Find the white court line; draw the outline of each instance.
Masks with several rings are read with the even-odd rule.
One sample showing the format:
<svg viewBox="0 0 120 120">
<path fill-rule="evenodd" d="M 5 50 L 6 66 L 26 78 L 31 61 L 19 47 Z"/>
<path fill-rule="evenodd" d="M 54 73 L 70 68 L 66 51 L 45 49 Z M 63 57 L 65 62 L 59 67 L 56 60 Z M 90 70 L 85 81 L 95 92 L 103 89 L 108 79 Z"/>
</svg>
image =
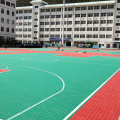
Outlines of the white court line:
<svg viewBox="0 0 120 120">
<path fill-rule="evenodd" d="M 112 75 L 101 85 L 92 93 L 83 101 L 72 111 L 62 120 L 66 120 L 74 114 L 80 107 L 84 104 L 97 92 L 99 91 L 97 90 L 99 90 L 112 78 L 120 69 L 120 68 Z"/>
<path fill-rule="evenodd" d="M 43 100 L 37 103 L 30 107 L 15 115 L 7 119 L 8 120 L 10 120 L 17 117 L 18 116 L 19 116 L 24 113 L 33 108 L 47 100 L 62 92 L 64 90 L 65 86 L 65 84 L 62 78 L 59 76 L 51 72 L 44 70 L 36 68 L 26 66 L 22 66 L 18 65 L 6 64 L 9 65 L 16 66 L 29 68 L 37 70 L 40 70 L 46 72 L 55 76 L 61 80 L 63 84 L 63 85 L 62 89 L 58 92 L 54 94 Z"/>
</svg>

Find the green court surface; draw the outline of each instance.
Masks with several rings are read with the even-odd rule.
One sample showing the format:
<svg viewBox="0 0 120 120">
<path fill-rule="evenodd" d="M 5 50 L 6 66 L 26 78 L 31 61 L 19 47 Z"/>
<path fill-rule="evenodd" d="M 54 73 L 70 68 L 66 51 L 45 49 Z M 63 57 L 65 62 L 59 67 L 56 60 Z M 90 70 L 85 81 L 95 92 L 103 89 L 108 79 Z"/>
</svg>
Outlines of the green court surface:
<svg viewBox="0 0 120 120">
<path fill-rule="evenodd" d="M 80 57 L 55 56 L 55 54 L 43 53 L 31 53 L 27 54 L 16 54 L 0 55 L 0 69 L 8 69 L 12 71 L 0 73 L 0 119 L 7 120 L 12 120 L 10 119 L 17 120 L 62 120 L 82 102 L 92 93 L 104 82 L 117 70 L 120 68 L 120 57 L 105 57 L 97 56 L 84 58 Z M 34 49 L 37 50 L 39 49 Z"/>
</svg>

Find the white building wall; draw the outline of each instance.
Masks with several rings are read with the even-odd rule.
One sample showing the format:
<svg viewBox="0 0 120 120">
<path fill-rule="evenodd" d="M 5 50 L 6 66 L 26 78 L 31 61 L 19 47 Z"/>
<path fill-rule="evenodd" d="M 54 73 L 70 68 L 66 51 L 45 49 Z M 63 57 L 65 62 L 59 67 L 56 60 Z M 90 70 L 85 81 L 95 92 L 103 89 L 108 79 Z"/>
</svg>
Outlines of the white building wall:
<svg viewBox="0 0 120 120">
<path fill-rule="evenodd" d="M 16 0 L 6 0 L 2 1 L 2 0 L 0 2 L 0 36 L 5 38 L 8 37 L 15 37 L 15 32 L 16 24 L 15 26 L 16 16 Z M 7 5 L 6 2 L 10 2 L 10 5 Z M 7 11 L 9 11 L 9 15 L 7 15 Z M 3 9 L 4 12 L 3 13 L 1 12 Z M 8 27 L 9 31 L 6 30 Z M 2 3 L 3 1 L 4 3 L 5 4 Z M 4 19 L 4 23 L 3 21 Z M 2 29 L 3 28 L 5 29 Z"/>
<path fill-rule="evenodd" d="M 77 43 L 82 41 L 86 42 L 90 41 L 95 42 L 98 44 L 104 44 L 104 45 L 113 43 L 113 42 L 115 38 L 115 29 L 117 28 L 114 28 L 115 24 L 114 22 L 116 17 L 116 13 L 117 1 L 103 1 L 99 2 L 80 3 L 70 4 L 66 4 L 65 8 L 67 9 L 72 8 L 72 9 L 70 12 L 69 10 L 65 11 L 65 15 L 72 15 L 72 17 L 65 17 L 64 21 L 65 19 L 66 24 L 64 25 L 65 29 L 64 35 L 65 33 L 65 38 L 69 38 L 68 37 L 72 38 L 71 45 L 74 45 L 75 41 Z M 21 9 L 30 9 L 31 7 L 32 11 L 31 15 L 32 17 L 32 26 L 28 26 L 32 28 L 31 38 L 28 39 L 23 36 L 24 37 L 19 39 L 19 37 L 17 37 L 18 40 L 22 39 L 23 40 L 29 40 L 32 42 L 37 41 L 44 42 L 44 44 L 46 40 L 46 43 L 50 42 L 50 38 L 62 38 L 62 4 L 56 5 L 48 5 L 43 1 L 39 0 L 41 1 L 36 0 L 31 2 L 33 6 L 29 7 L 18 7 L 17 10 L 18 11 Z M 88 10 L 88 7 L 92 6 L 90 7 L 94 6 L 92 10 Z M 90 17 L 87 15 L 89 14 L 91 13 L 94 15 Z M 81 11 L 82 7 L 86 7 L 86 10 L 82 10 Z M 103 6 L 107 6 L 107 8 L 106 9 L 102 9 Z M 98 9 L 94 9 L 97 5 L 100 8 Z M 98 16 L 94 16 L 97 12 L 100 15 Z M 80 10 L 76 10 L 76 7 L 80 7 Z M 97 24 L 93 23 L 97 20 L 99 23 Z M 56 10 L 59 8 L 61 8 L 60 12 Z M 74 17 L 78 14 L 80 14 L 80 16 L 78 17 Z M 60 19 L 55 17 L 59 15 L 60 15 Z M 87 23 L 91 21 L 92 21 L 92 25 Z M 85 13 L 86 17 L 81 16 Z M 61 23 L 57 25 L 56 22 L 60 22 Z M 98 30 L 96 31 L 94 30 L 93 29 L 97 28 Z M 16 36 L 19 36 L 20 32 L 17 32 L 18 35 Z M 52 9 L 56 9 L 55 10 L 53 13 Z M 113 13 L 113 15 L 108 15 L 111 13 Z M 85 30 L 80 30 L 83 28 L 85 28 Z M 114 8 L 110 8 L 111 5 Z M 53 15 L 55 15 L 56 16 L 52 18 Z M 82 24 L 84 20 L 85 24 Z M 52 22 L 55 22 L 55 24 L 52 24 Z M 77 27 L 79 30 L 76 31 Z M 36 15 L 35 12 L 39 14 Z M 102 21 L 106 23 L 101 23 Z M 67 22 L 69 22 L 70 23 L 68 25 Z M 34 7 L 37 6 L 38 6 L 38 8 Z M 47 19 L 46 16 L 49 16 Z M 36 22 L 35 19 L 38 19 Z M 47 9 L 49 10 L 51 11 L 47 11 Z M 24 25 L 21 27 L 25 27 Z M 88 29 L 92 29 L 92 30 L 88 30 Z M 20 14 L 16 15 L 19 16 L 19 15 Z M 71 21 L 72 24 L 70 24 Z M 77 21 L 78 23 L 78 24 L 76 23 Z M 19 28 L 17 27 L 16 27 L 17 29 Z M 48 31 L 46 30 L 47 28 L 48 30 Z M 27 31 L 26 34 L 28 34 Z M 25 15 L 24 13 L 23 16 Z M 36 24 L 36 28 L 35 26 Z"/>
</svg>

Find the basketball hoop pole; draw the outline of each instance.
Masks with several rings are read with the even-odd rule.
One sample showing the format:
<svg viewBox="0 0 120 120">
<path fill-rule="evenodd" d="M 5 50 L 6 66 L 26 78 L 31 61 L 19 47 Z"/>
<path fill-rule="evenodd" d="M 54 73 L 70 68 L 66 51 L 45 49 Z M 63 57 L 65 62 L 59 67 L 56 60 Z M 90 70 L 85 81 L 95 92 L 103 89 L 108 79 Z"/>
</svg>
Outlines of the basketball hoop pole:
<svg viewBox="0 0 120 120">
<path fill-rule="evenodd" d="M 64 18 L 65 6 L 65 0 L 63 0 L 63 21 L 62 19 L 63 23 L 62 34 L 62 45 L 61 46 L 63 51 L 63 49 L 64 37 Z"/>
</svg>

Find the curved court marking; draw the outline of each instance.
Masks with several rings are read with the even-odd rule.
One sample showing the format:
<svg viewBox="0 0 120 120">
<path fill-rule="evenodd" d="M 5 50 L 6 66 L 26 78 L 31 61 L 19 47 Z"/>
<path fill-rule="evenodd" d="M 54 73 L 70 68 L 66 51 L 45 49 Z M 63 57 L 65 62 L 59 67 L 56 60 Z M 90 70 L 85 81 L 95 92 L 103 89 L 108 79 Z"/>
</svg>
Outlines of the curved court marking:
<svg viewBox="0 0 120 120">
<path fill-rule="evenodd" d="M 62 120 L 66 120 L 70 117 L 83 105 L 97 92 L 99 91 L 97 90 L 99 90 L 112 78 L 120 69 L 120 68 L 114 73 L 112 74 L 114 75 L 112 75 L 101 85 L 92 93 L 83 101 L 72 111 Z"/>
<path fill-rule="evenodd" d="M 61 80 L 63 84 L 63 85 L 62 89 L 58 92 L 41 101 L 28 108 L 17 114 L 7 119 L 8 120 L 10 120 L 24 113 L 33 108 L 47 100 L 62 92 L 63 91 L 65 87 L 65 83 L 63 79 L 59 76 L 51 72 L 44 70 L 36 68 L 26 66 L 22 66 L 18 65 L 6 64 L 9 65 L 16 66 L 29 68 L 42 71 L 46 72 L 55 76 Z"/>
<path fill-rule="evenodd" d="M 5 70 L 9 68 L 9 67 L 4 65 L 0 65 L 0 66 L 4 66 L 6 67 L 2 70 Z"/>
</svg>

